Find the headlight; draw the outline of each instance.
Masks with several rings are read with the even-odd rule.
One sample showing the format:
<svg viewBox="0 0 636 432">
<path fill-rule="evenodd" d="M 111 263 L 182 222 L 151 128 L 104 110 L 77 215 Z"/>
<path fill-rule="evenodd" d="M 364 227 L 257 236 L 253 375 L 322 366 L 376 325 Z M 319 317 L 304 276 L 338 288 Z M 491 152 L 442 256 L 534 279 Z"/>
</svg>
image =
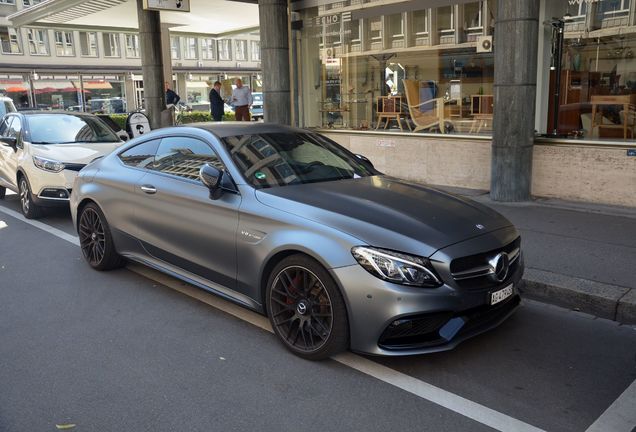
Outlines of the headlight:
<svg viewBox="0 0 636 432">
<path fill-rule="evenodd" d="M 395 283 L 404 285 L 435 288 L 442 284 L 432 268 L 429 260 L 425 258 L 377 248 L 358 246 L 351 249 L 352 254 L 359 264 L 376 277 Z"/>
<path fill-rule="evenodd" d="M 65 165 L 61 162 L 47 159 L 35 156 L 33 156 L 33 161 L 35 166 L 43 170 L 56 173 L 61 171 L 65 169 Z"/>
</svg>

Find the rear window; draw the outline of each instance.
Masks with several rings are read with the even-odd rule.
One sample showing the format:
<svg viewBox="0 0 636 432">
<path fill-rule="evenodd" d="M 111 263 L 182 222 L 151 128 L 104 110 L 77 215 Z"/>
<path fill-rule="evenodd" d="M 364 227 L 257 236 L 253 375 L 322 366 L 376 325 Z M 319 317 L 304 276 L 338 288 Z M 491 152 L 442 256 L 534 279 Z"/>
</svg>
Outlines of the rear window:
<svg viewBox="0 0 636 432">
<path fill-rule="evenodd" d="M 98 118 L 94 116 L 84 115 L 79 116 L 75 115 L 57 114 L 38 114 L 27 117 L 29 128 L 30 138 L 30 142 L 34 144 L 64 144 L 87 143 L 108 143 L 119 142 L 120 140 L 109 127 Z"/>
</svg>

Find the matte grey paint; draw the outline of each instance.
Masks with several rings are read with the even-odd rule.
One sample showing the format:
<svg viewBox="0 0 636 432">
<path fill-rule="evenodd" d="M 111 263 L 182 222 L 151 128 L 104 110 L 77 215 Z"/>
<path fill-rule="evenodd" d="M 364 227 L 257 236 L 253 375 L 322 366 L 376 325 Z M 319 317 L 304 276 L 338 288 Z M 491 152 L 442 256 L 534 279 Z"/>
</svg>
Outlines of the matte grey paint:
<svg viewBox="0 0 636 432">
<path fill-rule="evenodd" d="M 87 166 L 77 178 L 71 200 L 72 215 L 75 226 L 79 205 L 90 199 L 101 207 L 113 232 L 117 249 L 122 254 L 261 312 L 265 312 L 263 304 L 263 283 L 268 262 L 279 253 L 302 252 L 314 258 L 328 270 L 342 291 L 349 315 L 352 349 L 372 354 L 403 355 L 448 349 L 461 341 L 455 340 L 446 346 L 408 351 L 386 351 L 378 347 L 378 338 L 388 323 L 400 316 L 444 310 L 461 311 L 487 303 L 488 293 L 483 290 L 470 292 L 459 288 L 452 279 L 449 266 L 451 259 L 499 248 L 518 237 L 516 229 L 501 215 L 471 201 L 418 185 L 380 175 L 365 178 L 255 190 L 244 180 L 219 139 L 225 136 L 272 132 L 304 131 L 270 124 L 227 123 L 160 129 L 133 140 L 117 151 Z M 176 135 L 198 138 L 208 143 L 225 164 L 228 180 L 225 193 L 217 200 L 210 200 L 208 189 L 198 182 L 130 167 L 123 164 L 117 154 L 143 141 Z M 351 247 L 369 245 L 429 257 L 445 285 L 435 289 L 407 287 L 382 281 L 365 271 L 351 255 Z M 141 189 L 142 185 L 154 186 L 156 193 L 147 195 Z M 522 263 L 512 279 L 518 282 L 523 271 Z M 477 223 L 486 226 L 484 230 L 477 229 Z"/>
</svg>

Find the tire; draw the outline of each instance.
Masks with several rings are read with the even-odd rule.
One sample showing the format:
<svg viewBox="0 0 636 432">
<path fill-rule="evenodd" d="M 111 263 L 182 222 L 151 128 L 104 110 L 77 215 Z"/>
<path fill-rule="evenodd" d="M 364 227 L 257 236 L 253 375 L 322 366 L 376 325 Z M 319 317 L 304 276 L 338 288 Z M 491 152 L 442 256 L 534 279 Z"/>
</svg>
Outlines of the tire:
<svg viewBox="0 0 636 432">
<path fill-rule="evenodd" d="M 6 194 L 6 188 L 1 186 L 0 187 L 0 199 L 4 199 Z"/>
<path fill-rule="evenodd" d="M 81 209 L 78 219 L 78 228 L 77 226 L 82 253 L 88 264 L 94 269 L 102 271 L 116 269 L 125 265 L 125 259 L 118 254 L 116 250 L 109 226 L 103 213 L 99 207 L 93 203 L 89 203 Z"/>
<path fill-rule="evenodd" d="M 25 175 L 21 175 L 18 182 L 19 193 L 22 213 L 28 219 L 37 219 L 43 216 L 43 208 L 34 203 L 32 194 L 28 180 Z"/>
<path fill-rule="evenodd" d="M 274 268 L 268 279 L 266 294 L 267 309 L 270 322 L 277 337 L 286 348 L 296 355 L 309 360 L 322 360 L 349 348 L 349 329 L 346 308 L 340 291 L 330 275 L 318 262 L 304 255 L 297 254 L 287 257 Z"/>
</svg>

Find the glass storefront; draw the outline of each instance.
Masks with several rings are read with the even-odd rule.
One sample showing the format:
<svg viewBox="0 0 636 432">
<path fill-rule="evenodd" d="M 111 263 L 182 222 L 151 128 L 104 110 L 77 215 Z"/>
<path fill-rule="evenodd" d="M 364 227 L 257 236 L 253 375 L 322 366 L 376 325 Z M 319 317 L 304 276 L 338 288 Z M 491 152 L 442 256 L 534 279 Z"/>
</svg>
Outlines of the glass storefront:
<svg viewBox="0 0 636 432">
<path fill-rule="evenodd" d="M 551 39 L 552 60 L 549 75 L 549 95 L 548 132 L 554 131 L 563 136 L 596 140 L 631 140 L 636 138 L 636 35 L 633 19 L 635 0 L 606 0 L 598 1 L 576 0 L 558 0 L 547 6 L 552 15 L 560 18 L 551 22 L 555 30 Z M 564 26 L 563 41 L 559 39 L 557 32 L 559 26 Z M 558 62 L 559 44 L 561 44 L 561 63 Z"/>
<path fill-rule="evenodd" d="M 346 0 L 300 10 L 293 26 L 299 45 L 294 68 L 298 72 L 300 125 L 304 127 L 475 135 L 492 135 L 494 104 L 494 51 L 496 47 L 495 22 L 497 11 L 497 0 L 438 2 L 434 8 L 426 7 L 426 2 L 399 2 L 390 4 L 372 0 Z M 636 0 L 544 0 L 542 4 L 539 47 L 537 132 L 568 139 L 611 140 L 634 140 L 636 135 Z"/>
<path fill-rule="evenodd" d="M 374 6 L 372 1 L 363 9 L 355 9 L 355 1 L 340 2 L 301 11 L 300 53 L 297 59 L 302 97 L 301 120 L 304 127 L 322 127 L 361 130 L 411 131 L 452 134 L 491 134 L 492 128 L 494 68 L 493 40 L 496 1 L 490 0 L 427 9 L 418 1 Z"/>
</svg>

